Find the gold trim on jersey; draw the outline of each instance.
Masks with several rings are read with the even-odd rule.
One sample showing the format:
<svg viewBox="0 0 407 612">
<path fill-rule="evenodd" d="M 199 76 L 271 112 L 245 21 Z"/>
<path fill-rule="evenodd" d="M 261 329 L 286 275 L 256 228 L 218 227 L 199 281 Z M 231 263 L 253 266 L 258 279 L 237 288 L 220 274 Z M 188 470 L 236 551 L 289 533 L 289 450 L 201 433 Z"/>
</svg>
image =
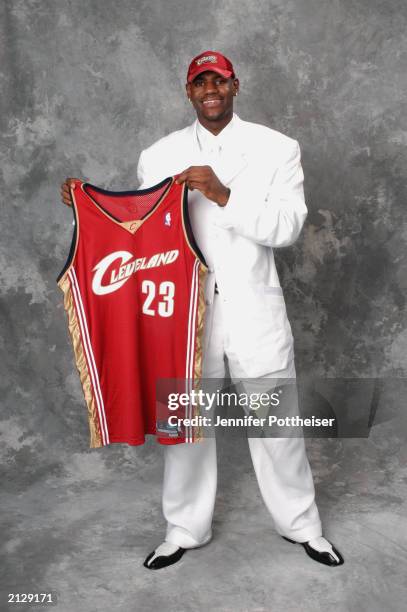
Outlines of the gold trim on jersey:
<svg viewBox="0 0 407 612">
<path fill-rule="evenodd" d="M 185 181 L 182 185 L 180 201 L 180 209 L 184 239 L 188 247 L 198 262 L 198 291 L 197 318 L 195 338 L 195 356 L 192 374 L 192 386 L 194 390 L 198 391 L 200 386 L 202 374 L 203 360 L 203 336 L 205 313 L 205 308 L 204 289 L 208 268 L 191 242 L 190 242 L 185 223 L 184 208 L 184 200 L 186 196 L 187 183 Z M 198 442 L 204 439 L 202 426 L 197 426 L 193 428 L 192 442 Z M 200 416 L 199 406 L 193 406 L 193 416 Z M 189 203 L 186 202 L 186 209 Z"/>
<path fill-rule="evenodd" d="M 200 261 L 199 265 L 198 278 L 199 287 L 197 311 L 197 322 L 195 342 L 195 352 L 194 375 L 194 388 L 198 390 L 201 382 L 203 362 L 203 337 L 205 313 L 206 308 L 204 294 L 204 290 L 207 273 L 207 269 Z"/>
<path fill-rule="evenodd" d="M 74 304 L 73 295 L 70 278 L 65 274 L 64 277 L 60 280 L 59 285 L 64 294 L 64 306 L 68 319 L 68 327 L 72 342 L 76 365 L 79 372 L 80 379 L 82 386 L 88 413 L 88 419 L 90 434 L 90 448 L 97 448 L 103 446 L 102 438 L 100 429 L 95 397 L 93 392 L 90 373 L 88 369 L 78 318 Z"/>
<path fill-rule="evenodd" d="M 195 342 L 195 357 L 193 367 L 193 388 L 195 391 L 199 391 L 201 383 L 203 364 L 203 341 L 204 325 L 206 308 L 204 294 L 204 290 L 207 273 L 207 267 L 199 260 L 198 279 L 197 321 L 196 323 Z M 203 428 L 201 425 L 193 428 L 193 442 L 199 442 L 204 439 Z M 198 407 L 194 406 L 194 416 L 200 416 L 200 412 Z"/>
<path fill-rule="evenodd" d="M 133 234 L 140 228 L 144 221 L 145 220 L 130 220 L 132 221 L 127 221 L 121 222 L 121 225 L 125 227 L 127 229 Z"/>
</svg>

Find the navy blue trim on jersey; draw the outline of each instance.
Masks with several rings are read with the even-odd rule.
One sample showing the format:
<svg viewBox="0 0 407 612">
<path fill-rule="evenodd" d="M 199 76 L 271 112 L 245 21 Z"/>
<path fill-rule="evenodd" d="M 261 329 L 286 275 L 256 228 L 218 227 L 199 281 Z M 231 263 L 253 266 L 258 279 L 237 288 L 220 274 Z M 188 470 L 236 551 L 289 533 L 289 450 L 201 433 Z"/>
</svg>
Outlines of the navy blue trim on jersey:
<svg viewBox="0 0 407 612">
<path fill-rule="evenodd" d="M 78 222 L 76 214 L 76 210 L 74 204 L 72 204 L 72 208 L 74 220 L 75 221 L 74 226 L 71 243 L 69 253 L 63 268 L 57 277 L 56 282 L 58 283 L 70 265 L 75 252 L 76 243 L 77 239 L 77 226 Z"/>
<path fill-rule="evenodd" d="M 208 268 L 208 266 L 205 260 L 204 256 L 199 247 L 196 241 L 193 233 L 189 215 L 188 202 L 188 187 L 185 183 L 185 187 L 183 197 L 182 208 L 184 223 L 184 225 L 188 240 L 190 244 L 198 259 Z"/>
<path fill-rule="evenodd" d="M 87 186 L 102 194 L 112 196 L 125 196 L 144 195 L 155 191 L 172 181 L 173 177 L 171 176 L 164 179 L 159 183 L 149 188 L 126 191 L 116 191 L 106 190 L 87 182 L 83 182 L 82 188 L 89 197 L 93 199 L 86 189 Z M 164 196 L 167 192 L 165 191 L 153 207 L 138 220 L 143 220 L 146 216 L 150 215 L 161 202 Z M 97 202 L 97 206 L 100 208 L 109 216 L 120 223 L 124 221 L 116 217 L 109 211 L 106 210 L 101 204 Z"/>
</svg>

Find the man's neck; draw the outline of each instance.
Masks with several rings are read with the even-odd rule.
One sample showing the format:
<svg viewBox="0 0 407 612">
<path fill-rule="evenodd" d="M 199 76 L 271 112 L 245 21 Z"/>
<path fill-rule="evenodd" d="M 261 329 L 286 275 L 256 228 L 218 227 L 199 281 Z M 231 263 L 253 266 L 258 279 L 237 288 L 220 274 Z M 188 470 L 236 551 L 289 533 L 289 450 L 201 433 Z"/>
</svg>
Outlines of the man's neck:
<svg viewBox="0 0 407 612">
<path fill-rule="evenodd" d="M 233 112 L 226 117 L 225 117 L 218 121 L 212 121 L 208 120 L 203 117 L 198 118 L 199 123 L 206 129 L 216 136 L 229 124 L 233 117 Z"/>
</svg>

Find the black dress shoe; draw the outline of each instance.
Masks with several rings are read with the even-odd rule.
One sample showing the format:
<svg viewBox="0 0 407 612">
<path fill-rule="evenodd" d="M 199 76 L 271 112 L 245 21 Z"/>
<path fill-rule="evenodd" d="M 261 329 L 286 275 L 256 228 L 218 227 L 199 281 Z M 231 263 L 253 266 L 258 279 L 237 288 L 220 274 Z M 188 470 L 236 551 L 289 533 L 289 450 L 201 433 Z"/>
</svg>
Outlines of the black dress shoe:
<svg viewBox="0 0 407 612">
<path fill-rule="evenodd" d="M 163 568 L 175 563 L 182 557 L 186 549 L 179 547 L 174 553 L 167 555 L 161 554 L 157 556 L 151 561 L 151 560 L 156 554 L 155 550 L 147 556 L 143 564 L 146 568 L 155 570 Z"/>
<path fill-rule="evenodd" d="M 342 556 L 336 548 L 330 543 L 332 547 L 332 550 L 335 554 L 338 557 L 339 561 L 332 556 L 328 551 L 319 551 L 310 546 L 309 542 L 304 542 L 302 543 L 296 542 L 284 536 L 281 536 L 287 541 L 296 544 L 301 544 L 304 548 L 307 554 L 314 560 L 323 564 L 330 566 L 338 566 L 343 564 L 344 560 Z"/>
</svg>

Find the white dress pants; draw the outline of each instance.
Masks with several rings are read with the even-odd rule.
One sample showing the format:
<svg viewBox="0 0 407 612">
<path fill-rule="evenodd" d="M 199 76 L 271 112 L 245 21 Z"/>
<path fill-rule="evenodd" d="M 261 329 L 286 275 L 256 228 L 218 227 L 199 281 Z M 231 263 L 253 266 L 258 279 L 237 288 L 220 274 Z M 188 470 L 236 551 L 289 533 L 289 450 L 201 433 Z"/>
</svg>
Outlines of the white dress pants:
<svg viewBox="0 0 407 612">
<path fill-rule="evenodd" d="M 249 438 L 248 441 L 251 457 L 261 494 L 278 533 L 299 542 L 303 542 L 322 535 L 321 523 L 315 500 L 315 493 L 312 474 L 306 453 L 303 437 L 269 438 Z M 184 548 L 198 547 L 208 542 L 212 536 L 211 527 L 215 503 L 217 477 L 216 438 L 207 436 L 203 441 L 190 444 L 179 444 L 164 446 L 163 512 L 167 525 L 165 540 Z M 230 347 L 222 322 L 221 300 L 216 294 L 213 304 L 212 328 L 205 332 L 210 334 L 204 359 L 203 378 L 222 378 L 226 375 L 224 357 L 226 354 L 232 381 L 246 376 Z M 267 376 L 282 378 L 296 378 L 295 366 L 293 361 L 286 370 L 272 373 Z"/>
</svg>

